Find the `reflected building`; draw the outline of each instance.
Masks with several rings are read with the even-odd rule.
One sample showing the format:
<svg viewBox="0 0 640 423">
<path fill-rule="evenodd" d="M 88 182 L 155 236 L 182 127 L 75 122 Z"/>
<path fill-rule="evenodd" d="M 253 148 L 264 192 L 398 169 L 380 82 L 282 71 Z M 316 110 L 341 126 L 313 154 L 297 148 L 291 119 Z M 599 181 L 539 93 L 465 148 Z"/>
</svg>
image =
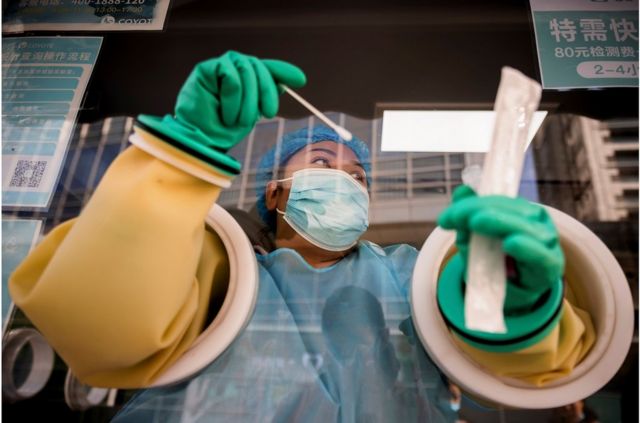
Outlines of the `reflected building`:
<svg viewBox="0 0 640 423">
<path fill-rule="evenodd" d="M 580 116 L 566 115 L 549 115 L 534 140 L 534 151 L 540 199 L 542 203 L 547 204 L 564 211 L 581 221 L 603 221 L 638 220 L 638 120 L 625 120 L 599 121 Z"/>
<path fill-rule="evenodd" d="M 341 113 L 327 113 L 328 117 L 353 133 L 367 144 L 371 152 L 371 180 L 370 227 L 364 238 L 382 245 L 405 243 L 420 247 L 430 232 L 434 229 L 437 216 L 450 202 L 452 189 L 462 183 L 461 173 L 469 159 L 465 153 L 440 153 L 384 152 L 380 151 L 382 119 L 360 119 Z M 29 213 L 32 217 L 45 219 L 45 233 L 64 221 L 76 217 L 92 195 L 107 168 L 117 155 L 127 147 L 134 119 L 130 117 L 113 117 L 101 121 L 79 124 L 74 133 L 51 207 L 47 212 Z M 218 203 L 238 217 L 233 211 L 241 210 L 256 222 L 261 222 L 255 209 L 256 197 L 256 173 L 259 161 L 286 133 L 319 124 L 318 120 L 313 117 L 299 119 L 276 118 L 260 121 L 244 141 L 236 145 L 229 153 L 242 164 L 242 173 L 235 178 L 231 187 L 222 192 Z"/>
<path fill-rule="evenodd" d="M 638 298 L 638 172 L 639 160 L 638 119 L 599 121 L 580 116 L 560 114 L 548 116 L 534 139 L 534 152 L 540 202 L 561 210 L 573 216 L 592 230 L 610 249 L 621 266 L 629 283 L 637 312 Z M 637 352 L 638 328 L 636 323 L 633 349 Z"/>
<path fill-rule="evenodd" d="M 527 198 L 547 204 L 571 214 L 593 230 L 610 248 L 626 273 L 637 308 L 638 160 L 638 121 L 619 121 L 599 122 L 576 116 L 556 115 L 547 117 L 534 142 L 533 157 L 528 155 L 521 187 L 528 185 L 531 193 Z M 466 165 L 481 159 L 470 154 L 450 153 L 380 152 L 382 121 L 358 119 L 339 113 L 329 113 L 330 118 L 345 127 L 368 144 L 372 157 L 370 229 L 364 237 L 379 244 L 407 243 L 419 248 L 435 226 L 436 217 L 450 202 L 452 190 L 461 183 L 461 172 Z M 130 117 L 113 117 L 98 122 L 78 124 L 71 143 L 51 207 L 46 211 L 29 212 L 17 211 L 13 215 L 45 220 L 45 234 L 55 226 L 78 215 L 93 193 L 110 163 L 127 147 L 134 120 Z M 256 191 L 256 170 L 260 159 L 285 133 L 317 124 L 313 117 L 295 120 L 279 118 L 261 121 L 246 139 L 229 152 L 243 165 L 243 173 L 236 177 L 231 187 L 223 191 L 217 202 L 227 209 L 239 211 L 259 219 L 255 211 Z M 604 409 L 619 410 L 619 401 L 637 400 L 637 394 L 627 395 L 626 376 L 637 372 L 637 334 L 628 360 L 607 387 L 610 392 L 590 397 L 591 406 L 601 400 Z M 73 417 L 73 412 L 64 404 L 61 389 L 68 368 L 57 358 L 51 381 L 41 396 L 54 399 L 52 414 Z M 480 421 L 494 421 L 500 416 L 503 420 L 524 421 L 543 420 L 549 416 L 548 410 L 530 411 L 506 410 L 501 408 L 468 415 Z M 401 301 L 392 299 L 381 304 L 384 314 L 391 323 L 390 338 L 397 352 L 407 347 L 399 330 Z M 111 417 L 117 407 L 129 400 L 132 391 L 119 391 L 117 398 L 110 397 L 106 407 L 95 407 L 86 414 Z M 254 327 L 264 331 L 274 330 L 273 313 L 256 314 Z M 280 368 L 286 365 L 278 356 L 255 357 L 266 368 Z M 320 321 L 309 319 L 303 329 L 320 337 Z M 13 327 L 31 325 L 19 310 L 12 320 Z M 23 414 L 34 402 L 26 401 L 13 407 L 15 414 Z M 317 356 L 302 356 L 304 365 L 319 366 L 321 362 Z M 182 404 L 158 404 L 159 409 L 178 407 Z"/>
<path fill-rule="evenodd" d="M 528 157 L 522 182 L 520 195 L 562 210 L 583 222 L 632 222 L 638 220 L 638 120 L 620 120 L 601 122 L 577 116 L 559 114 L 547 116 L 533 142 L 533 157 Z M 370 228 L 365 238 L 380 244 L 407 243 L 419 247 L 434 227 L 438 215 L 450 202 L 452 190 L 461 183 L 462 168 L 474 159 L 471 154 L 452 153 L 381 152 L 380 148 L 382 119 L 358 119 L 342 113 L 327 113 L 330 118 L 345 127 L 368 144 L 371 152 L 371 183 Z M 55 226 L 77 215 L 89 199 L 110 163 L 128 144 L 127 140 L 133 126 L 133 117 L 115 117 L 96 122 L 80 124 L 75 131 L 52 204 L 47 212 L 29 213 L 30 217 L 45 218 L 45 233 Z M 242 164 L 243 172 L 235 178 L 231 187 L 223 191 L 217 202 L 228 210 L 241 210 L 259 221 L 255 208 L 256 196 L 256 170 L 261 157 L 280 140 L 285 133 L 318 124 L 314 116 L 302 119 L 288 119 L 278 118 L 260 121 L 244 142 L 239 143 L 229 152 Z M 527 185 L 535 191 L 531 196 L 521 191 Z"/>
</svg>

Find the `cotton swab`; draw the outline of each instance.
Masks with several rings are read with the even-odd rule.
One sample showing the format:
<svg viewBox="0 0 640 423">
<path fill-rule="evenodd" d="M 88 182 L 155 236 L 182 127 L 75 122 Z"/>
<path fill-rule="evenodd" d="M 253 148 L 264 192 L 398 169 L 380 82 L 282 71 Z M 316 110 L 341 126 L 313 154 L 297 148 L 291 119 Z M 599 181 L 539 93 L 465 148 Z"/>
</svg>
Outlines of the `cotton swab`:
<svg viewBox="0 0 640 423">
<path fill-rule="evenodd" d="M 342 127 L 336 124 L 321 112 L 309 103 L 298 94 L 285 85 L 280 83 L 281 88 L 290 95 L 296 100 L 310 111 L 322 121 L 330 127 L 342 138 L 347 141 L 352 141 L 352 135 L 349 131 Z"/>
</svg>

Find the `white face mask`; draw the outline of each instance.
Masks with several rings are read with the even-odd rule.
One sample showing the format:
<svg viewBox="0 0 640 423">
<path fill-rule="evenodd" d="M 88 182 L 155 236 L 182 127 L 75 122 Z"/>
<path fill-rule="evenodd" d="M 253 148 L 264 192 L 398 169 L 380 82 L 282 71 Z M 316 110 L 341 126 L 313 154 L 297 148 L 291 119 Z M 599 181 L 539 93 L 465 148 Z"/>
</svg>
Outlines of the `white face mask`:
<svg viewBox="0 0 640 423">
<path fill-rule="evenodd" d="M 368 217 L 369 197 L 366 189 L 347 173 L 341 170 L 320 168 L 309 168 L 294 172 L 292 177 L 280 180 L 278 182 L 292 180 L 290 192 L 285 211 L 276 210 L 284 216 L 284 220 L 301 236 L 312 244 L 329 251 L 344 251 L 355 245 L 360 237 L 368 227 Z"/>
</svg>

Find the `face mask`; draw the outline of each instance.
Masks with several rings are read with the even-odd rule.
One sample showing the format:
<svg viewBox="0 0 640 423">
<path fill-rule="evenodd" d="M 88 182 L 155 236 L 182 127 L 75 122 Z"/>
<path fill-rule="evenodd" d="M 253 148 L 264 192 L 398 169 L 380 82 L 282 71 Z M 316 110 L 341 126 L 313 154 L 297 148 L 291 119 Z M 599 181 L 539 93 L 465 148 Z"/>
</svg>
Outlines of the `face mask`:
<svg viewBox="0 0 640 423">
<path fill-rule="evenodd" d="M 329 251 L 343 251 L 355 245 L 360 236 L 368 229 L 368 217 L 369 197 L 366 189 L 347 173 L 342 170 L 310 168 L 294 172 L 292 178 L 282 179 L 277 182 L 292 180 L 290 192 L 285 212 L 276 209 L 278 213 L 283 214 L 286 222 L 301 236 L 314 245 Z"/>
</svg>

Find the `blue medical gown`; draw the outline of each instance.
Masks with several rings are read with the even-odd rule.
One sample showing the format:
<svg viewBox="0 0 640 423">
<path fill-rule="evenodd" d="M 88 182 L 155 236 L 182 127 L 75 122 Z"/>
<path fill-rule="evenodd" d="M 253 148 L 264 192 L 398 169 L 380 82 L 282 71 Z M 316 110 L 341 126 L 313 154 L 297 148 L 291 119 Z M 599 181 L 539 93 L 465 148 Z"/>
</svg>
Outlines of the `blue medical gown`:
<svg viewBox="0 0 640 423">
<path fill-rule="evenodd" d="M 225 352 L 197 376 L 173 387 L 149 389 L 137 394 L 116 417 L 114 421 L 201 422 L 277 422 L 290 421 L 313 422 L 433 422 L 448 421 L 454 418 L 448 406 L 448 394 L 438 370 L 429 359 L 414 334 L 410 317 L 409 286 L 417 254 L 413 247 L 400 245 L 384 248 L 363 240 L 356 250 L 331 267 L 320 269 L 311 268 L 294 249 L 280 249 L 258 258 L 260 279 L 256 309 L 247 327 Z"/>
</svg>

